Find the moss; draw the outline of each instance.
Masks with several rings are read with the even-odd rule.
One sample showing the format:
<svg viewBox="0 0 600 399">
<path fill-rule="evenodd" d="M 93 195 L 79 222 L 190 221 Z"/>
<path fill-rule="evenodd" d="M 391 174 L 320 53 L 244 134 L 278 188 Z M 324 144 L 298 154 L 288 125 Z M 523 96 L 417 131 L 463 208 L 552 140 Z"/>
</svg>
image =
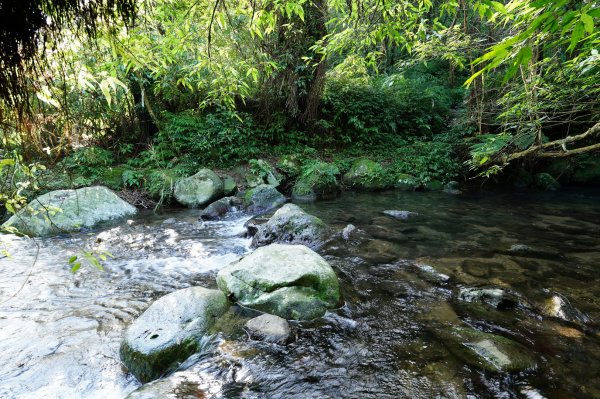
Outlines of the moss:
<svg viewBox="0 0 600 399">
<path fill-rule="evenodd" d="M 173 346 L 161 351 L 156 351 L 149 354 L 143 353 L 133 350 L 130 346 L 125 343 L 121 345 L 119 353 L 122 360 L 127 366 L 129 371 L 143 383 L 156 379 L 169 372 L 174 370 L 187 358 L 198 351 L 200 346 L 198 337 L 192 337 L 183 341 L 178 345 Z"/>
<path fill-rule="evenodd" d="M 344 184 L 354 188 L 369 191 L 381 190 L 389 187 L 385 177 L 385 172 L 382 166 L 378 163 L 368 159 L 362 159 L 355 162 L 347 173 L 343 177 Z"/>
</svg>

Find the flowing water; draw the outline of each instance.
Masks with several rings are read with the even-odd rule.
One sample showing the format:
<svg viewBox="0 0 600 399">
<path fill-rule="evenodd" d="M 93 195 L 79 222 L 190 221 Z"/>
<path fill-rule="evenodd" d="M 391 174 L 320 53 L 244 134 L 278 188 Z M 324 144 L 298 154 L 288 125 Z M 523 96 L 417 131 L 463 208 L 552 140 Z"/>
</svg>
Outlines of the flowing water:
<svg viewBox="0 0 600 399">
<path fill-rule="evenodd" d="M 250 217 L 240 214 L 220 222 L 197 222 L 199 210 L 171 211 L 164 215 L 142 214 L 133 220 L 104 230 L 40 240 L 8 239 L 11 257 L 0 260 L 0 398 L 123 398 L 130 394 L 132 398 L 459 398 L 600 398 L 600 337 L 597 323 L 600 319 L 600 212 L 598 191 L 566 190 L 552 194 L 491 192 L 461 196 L 432 193 L 391 192 L 372 194 L 347 193 L 336 200 L 300 205 L 339 231 L 351 223 L 357 228 L 347 240 L 337 236 L 319 251 L 332 265 L 340 278 L 345 305 L 312 322 L 294 323 L 294 341 L 286 346 L 250 341 L 239 327 L 249 316 L 242 311 L 229 314 L 220 333 L 209 342 L 204 353 L 188 359 L 176 373 L 143 387 L 121 365 L 117 351 L 125 329 L 156 297 L 193 284 L 215 288 L 214 278 L 219 268 L 250 251 L 243 225 Z M 455 355 L 442 332 L 457 324 L 507 337 L 523 345 L 534 359 L 537 367 L 518 373 L 484 371 Z M 500 287 L 519 299 L 520 307 L 500 309 L 465 304 L 456 298 L 460 287 Z M 69 271 L 68 258 L 87 247 L 112 252 L 103 272 L 84 265 L 76 275 Z M 542 310 L 552 299 L 561 298 L 564 312 L 549 316 Z M 404 221 L 381 213 L 385 210 L 404 210 L 419 213 Z M 518 252 L 525 244 L 532 250 Z"/>
</svg>

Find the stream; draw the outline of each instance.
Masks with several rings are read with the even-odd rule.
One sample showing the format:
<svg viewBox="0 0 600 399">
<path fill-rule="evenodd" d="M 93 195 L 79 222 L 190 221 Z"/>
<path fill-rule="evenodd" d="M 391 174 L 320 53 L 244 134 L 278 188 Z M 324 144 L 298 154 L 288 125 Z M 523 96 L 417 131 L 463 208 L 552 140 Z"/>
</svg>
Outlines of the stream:
<svg viewBox="0 0 600 399">
<path fill-rule="evenodd" d="M 456 196 L 440 193 L 385 192 L 381 193 L 346 193 L 337 199 L 299 206 L 340 231 L 350 223 L 357 228 L 348 240 L 337 236 L 318 252 L 328 260 L 338 275 L 345 304 L 315 321 L 294 323 L 294 340 L 285 346 L 250 340 L 239 326 L 250 317 L 242 311 L 231 313 L 222 333 L 207 340 L 206 351 L 189 359 L 170 377 L 143 386 L 126 371 L 117 354 L 126 327 L 158 297 L 178 289 L 198 285 L 214 289 L 217 270 L 251 251 L 244 224 L 251 215 L 236 214 L 223 221 L 198 222 L 199 210 L 170 210 L 161 215 L 145 212 L 116 226 L 65 236 L 33 240 L 4 236 L 10 256 L 0 259 L 0 398 L 141 398 L 514 398 L 533 399 L 600 398 L 600 191 L 593 189 L 564 189 L 557 193 L 488 191 Z M 523 345 L 535 359 L 536 368 L 520 373 L 495 373 L 475 367 L 455 355 L 436 331 L 458 322 L 482 331 L 505 336 Z M 456 299 L 460 288 L 499 287 L 516 295 L 525 304 L 515 309 L 502 310 L 468 306 Z M 71 273 L 68 259 L 85 248 L 111 252 L 102 272 L 85 263 L 79 272 Z M 548 316 L 539 310 L 552 298 L 561 298 L 576 316 Z M 385 210 L 406 210 L 418 214 L 403 220 L 381 213 Z"/>
</svg>

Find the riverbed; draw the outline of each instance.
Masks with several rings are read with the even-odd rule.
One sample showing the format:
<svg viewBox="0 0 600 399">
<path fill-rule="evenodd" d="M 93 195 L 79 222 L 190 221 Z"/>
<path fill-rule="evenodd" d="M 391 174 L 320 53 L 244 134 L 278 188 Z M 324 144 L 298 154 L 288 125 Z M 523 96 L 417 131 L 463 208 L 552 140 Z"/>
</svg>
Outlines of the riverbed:
<svg viewBox="0 0 600 399">
<path fill-rule="evenodd" d="M 199 210 L 170 210 L 161 214 L 143 213 L 118 225 L 67 236 L 32 240 L 6 237 L 10 256 L 0 259 L 0 398 L 123 398 L 135 391 L 132 397 L 227 398 L 600 398 L 600 337 L 597 323 L 600 319 L 600 190 L 566 189 L 556 193 L 487 191 L 461 195 L 391 191 L 380 193 L 345 193 L 339 199 L 299 205 L 340 232 L 350 223 L 356 228 L 346 240 L 340 233 L 318 251 L 331 263 L 340 280 L 345 305 L 312 322 L 293 323 L 294 339 L 286 346 L 250 341 L 239 327 L 247 316 L 242 312 L 231 313 L 229 326 L 208 341 L 205 352 L 188 360 L 176 374 L 142 388 L 119 361 L 118 350 L 125 328 L 159 296 L 195 284 L 215 289 L 214 278 L 219 269 L 252 250 L 243 224 L 253 215 L 235 214 L 222 221 L 198 222 Z M 494 372 L 476 367 L 455 354 L 438 332 L 457 324 L 506 337 L 527 348 L 536 366 L 518 373 Z M 509 309 L 474 307 L 457 300 L 461 288 L 499 288 L 519 298 L 519 306 Z M 111 252 L 102 272 L 85 263 L 79 272 L 71 274 L 68 258 L 90 249 Z M 566 301 L 580 319 L 547 315 L 539 310 L 554 296 Z M 383 214 L 385 210 L 411 211 L 413 216 L 405 219 Z"/>
</svg>

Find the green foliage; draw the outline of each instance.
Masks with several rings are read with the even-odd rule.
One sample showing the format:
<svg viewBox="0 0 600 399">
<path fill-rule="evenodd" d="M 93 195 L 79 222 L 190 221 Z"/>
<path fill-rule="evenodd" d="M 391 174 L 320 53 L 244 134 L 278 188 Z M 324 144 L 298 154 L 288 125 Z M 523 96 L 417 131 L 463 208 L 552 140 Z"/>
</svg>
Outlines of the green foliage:
<svg viewBox="0 0 600 399">
<path fill-rule="evenodd" d="M 335 164 L 323 162 L 319 160 L 307 160 L 302 166 L 298 182 L 302 182 L 305 186 L 309 187 L 320 197 L 338 190 L 339 186 L 338 177 L 340 173 L 339 169 Z"/>
<path fill-rule="evenodd" d="M 438 180 L 445 182 L 455 179 L 464 172 L 461 160 L 457 152 L 458 144 L 450 139 L 446 138 L 446 140 L 430 141 L 416 141 L 401 147 L 396 148 L 389 156 L 392 161 L 387 168 L 387 172 L 391 178 L 396 179 L 402 174 L 413 176 L 417 183 L 422 184 L 434 180 Z"/>
<path fill-rule="evenodd" d="M 243 159 L 248 159 L 253 157 L 263 149 L 265 143 L 260 143 L 251 115 L 225 110 L 218 110 L 207 114 L 201 114 L 191 111 L 176 114 L 164 113 L 162 127 L 155 140 L 153 160 L 147 163 L 148 166 L 157 161 L 159 166 L 172 167 L 177 161 L 196 166 L 231 166 Z"/>
<path fill-rule="evenodd" d="M 323 101 L 323 115 L 320 125 L 329 132 L 332 141 L 345 144 L 356 143 L 371 145 L 384 144 L 412 137 L 429 137 L 445 128 L 453 104 L 457 103 L 456 89 L 448 88 L 436 77 L 426 72 L 413 74 L 395 74 L 384 78 L 348 77 L 344 74 L 339 75 L 334 73 L 329 77 Z"/>
</svg>

